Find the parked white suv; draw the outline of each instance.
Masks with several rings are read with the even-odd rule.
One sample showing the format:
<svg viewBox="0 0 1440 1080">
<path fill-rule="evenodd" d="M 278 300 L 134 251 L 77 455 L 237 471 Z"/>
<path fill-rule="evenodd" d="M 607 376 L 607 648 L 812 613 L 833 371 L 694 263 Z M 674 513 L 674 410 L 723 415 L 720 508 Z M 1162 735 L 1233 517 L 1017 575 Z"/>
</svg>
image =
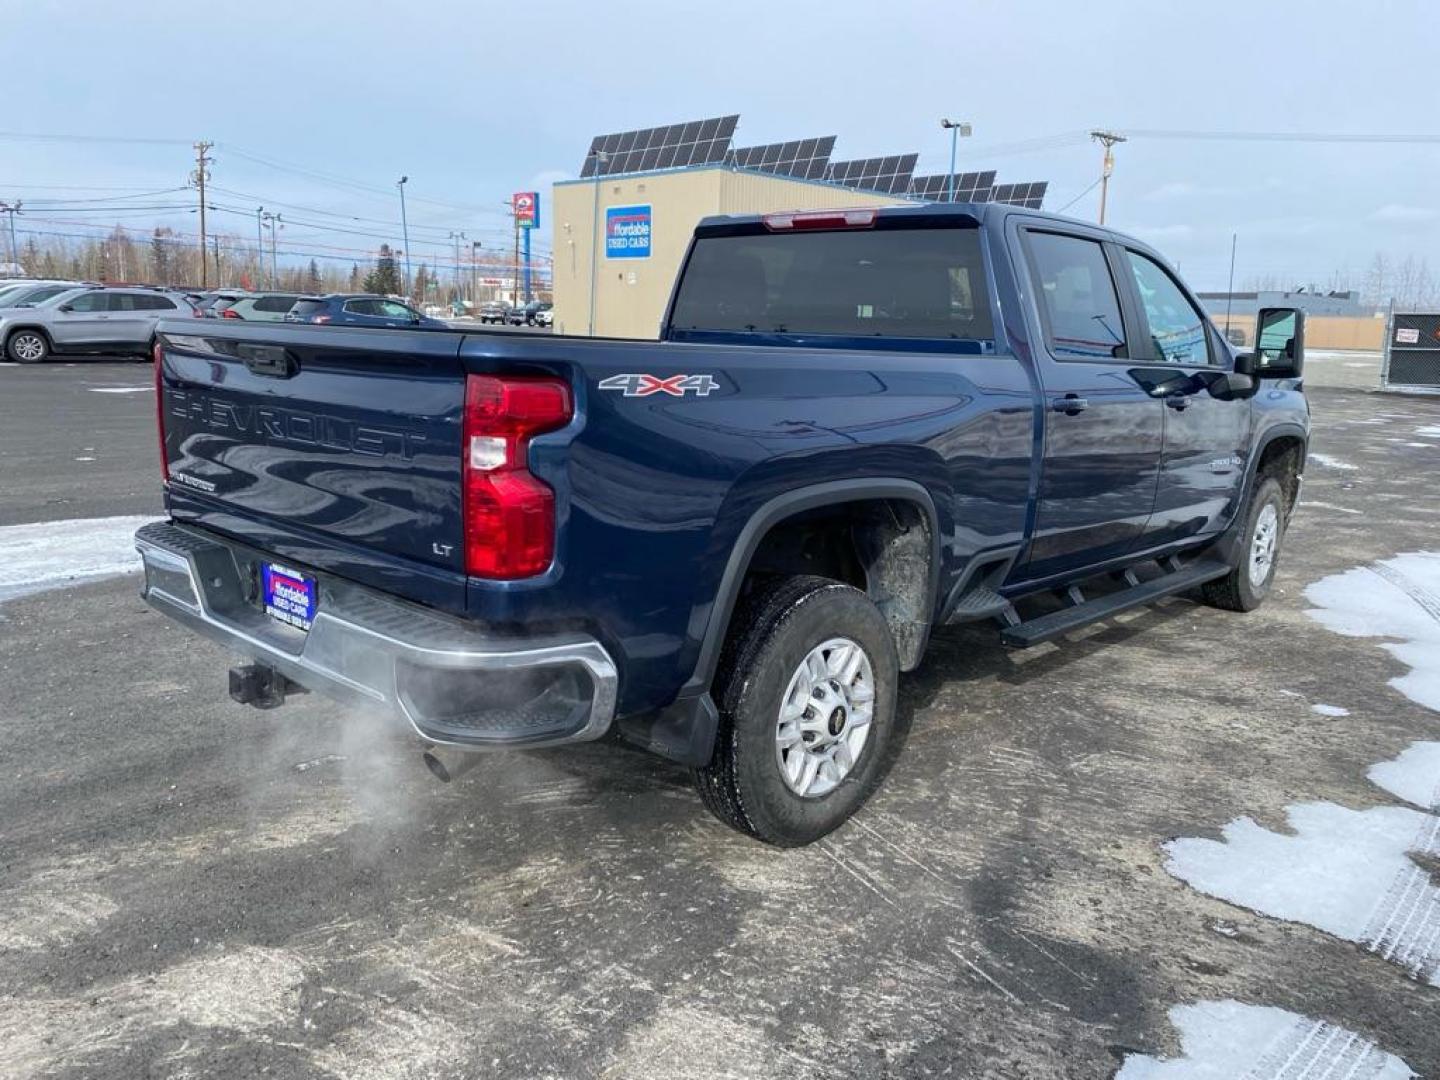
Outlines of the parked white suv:
<svg viewBox="0 0 1440 1080">
<path fill-rule="evenodd" d="M 62 292 L 29 307 L 0 310 L 0 340 L 9 359 L 19 363 L 41 363 L 53 354 L 98 353 L 149 354 L 157 321 L 162 318 L 195 315 L 195 310 L 182 294 L 145 289 L 78 288 Z"/>
</svg>

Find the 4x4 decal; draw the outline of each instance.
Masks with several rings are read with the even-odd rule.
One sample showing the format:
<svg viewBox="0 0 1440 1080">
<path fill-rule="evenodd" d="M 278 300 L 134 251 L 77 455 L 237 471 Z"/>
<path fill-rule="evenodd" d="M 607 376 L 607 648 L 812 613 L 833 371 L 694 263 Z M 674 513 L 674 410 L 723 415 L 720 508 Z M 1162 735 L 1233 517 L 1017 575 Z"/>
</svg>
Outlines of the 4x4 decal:
<svg viewBox="0 0 1440 1080">
<path fill-rule="evenodd" d="M 665 377 L 641 373 L 630 373 L 611 376 L 599 381 L 598 389 L 622 391 L 625 397 L 645 397 L 659 392 L 674 396 L 683 396 L 691 392 L 702 397 L 719 388 L 719 384 L 711 374 L 687 375 L 681 374 Z"/>
</svg>

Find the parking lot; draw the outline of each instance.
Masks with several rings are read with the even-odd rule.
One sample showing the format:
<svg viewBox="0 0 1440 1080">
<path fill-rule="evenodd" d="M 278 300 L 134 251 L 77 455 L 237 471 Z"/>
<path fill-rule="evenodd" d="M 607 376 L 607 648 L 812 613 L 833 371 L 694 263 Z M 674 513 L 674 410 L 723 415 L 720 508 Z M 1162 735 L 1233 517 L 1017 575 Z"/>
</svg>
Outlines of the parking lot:
<svg viewBox="0 0 1440 1080">
<path fill-rule="evenodd" d="M 1326 865 L 1285 846 L 1298 837 L 1331 854 L 1344 844 L 1304 815 L 1387 823 L 1432 840 L 1440 787 L 1437 713 L 1424 705 L 1440 623 L 1436 591 L 1396 555 L 1440 551 L 1440 399 L 1373 394 L 1374 356 L 1321 353 L 1312 359 L 1313 454 L 1273 598 L 1249 617 L 1173 599 L 1024 653 L 1004 652 L 986 627 L 945 628 L 900 692 L 914 729 L 890 780 L 854 821 L 812 848 L 778 852 L 745 839 L 708 816 L 681 769 L 609 744 L 493 757 L 448 787 L 430 778 L 411 738 L 310 696 L 268 713 L 233 706 L 224 693 L 228 656 L 145 607 L 134 574 L 106 575 L 116 534 L 161 511 L 149 367 L 131 360 L 0 368 L 0 554 L 0 849 L 0 1077 L 1104 1077 L 1244 1046 L 1247 1027 L 1225 1002 L 1294 1014 L 1293 1065 L 1165 1076 L 1376 1076 L 1388 1053 L 1421 1075 L 1440 1075 L 1440 888 L 1440 840 Z M 1372 614 L 1371 637 L 1346 612 L 1336 576 L 1377 565 L 1366 590 L 1395 592 L 1407 638 Z M 1378 889 L 1354 936 L 1343 931 L 1345 901 Z M 1390 897 L 1393 861 L 1409 874 L 1402 899 Z"/>
</svg>

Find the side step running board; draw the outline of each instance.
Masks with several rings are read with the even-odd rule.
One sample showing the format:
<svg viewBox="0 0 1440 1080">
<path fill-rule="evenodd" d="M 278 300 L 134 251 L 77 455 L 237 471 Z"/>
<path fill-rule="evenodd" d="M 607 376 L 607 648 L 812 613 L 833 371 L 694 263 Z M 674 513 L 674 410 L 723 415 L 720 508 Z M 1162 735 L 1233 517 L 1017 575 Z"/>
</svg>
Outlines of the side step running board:
<svg viewBox="0 0 1440 1080">
<path fill-rule="evenodd" d="M 1034 646 L 1099 620 L 1192 588 L 1224 576 L 1232 570 L 1230 566 L 1216 559 L 1203 559 L 1152 580 L 1027 621 L 1002 629 L 1001 638 L 1005 645 L 1020 648 Z"/>
</svg>

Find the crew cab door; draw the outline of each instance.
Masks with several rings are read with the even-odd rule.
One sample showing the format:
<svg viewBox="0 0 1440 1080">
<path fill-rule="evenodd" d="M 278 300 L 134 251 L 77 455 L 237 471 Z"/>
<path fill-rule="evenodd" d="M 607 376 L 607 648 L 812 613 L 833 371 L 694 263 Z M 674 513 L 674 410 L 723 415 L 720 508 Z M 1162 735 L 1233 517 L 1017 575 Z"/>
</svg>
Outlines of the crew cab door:
<svg viewBox="0 0 1440 1080">
<path fill-rule="evenodd" d="M 1066 573 L 1123 555 L 1136 545 L 1151 515 L 1161 451 L 1164 406 L 1131 373 L 1135 316 L 1123 306 L 1117 253 L 1104 233 L 1040 223 L 1018 228 L 1014 238 L 1019 244 L 1041 332 L 1035 351 L 1042 392 L 1044 436 L 1042 469 L 1029 556 L 1021 575 L 1031 580 Z"/>
<path fill-rule="evenodd" d="M 1154 508 L 1140 544 L 1149 547 L 1218 532 L 1229 521 L 1244 478 L 1251 419 L 1250 396 L 1232 396 L 1225 391 L 1229 354 L 1200 308 L 1170 271 L 1157 258 L 1127 245 L 1119 253 L 1125 287 L 1131 292 L 1142 332 L 1136 353 L 1151 393 L 1163 402 L 1164 439 Z"/>
</svg>

